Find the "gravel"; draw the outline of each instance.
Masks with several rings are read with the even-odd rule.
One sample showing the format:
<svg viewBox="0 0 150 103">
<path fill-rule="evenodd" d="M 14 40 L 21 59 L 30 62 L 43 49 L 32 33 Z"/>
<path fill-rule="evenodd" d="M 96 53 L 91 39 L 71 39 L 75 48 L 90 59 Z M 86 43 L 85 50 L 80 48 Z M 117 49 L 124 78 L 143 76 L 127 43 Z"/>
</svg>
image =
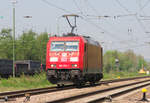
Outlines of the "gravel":
<svg viewBox="0 0 150 103">
<path fill-rule="evenodd" d="M 69 90 L 59 91 L 51 93 L 47 93 L 38 95 L 31 96 L 30 101 L 28 102 L 24 102 L 27 103 L 44 103 L 49 101 L 53 101 L 54 100 L 68 97 L 84 93 L 93 92 L 91 91 L 101 90 L 107 88 L 114 87 L 114 86 L 126 84 L 137 81 L 145 80 L 147 79 L 141 79 L 139 80 L 134 80 L 119 82 L 114 83 L 110 83 L 106 85 L 103 85 L 103 84 L 99 86 L 84 88 L 79 88 L 81 89 L 76 88 Z M 113 103 L 135 103 L 132 101 L 136 101 L 129 98 L 131 96 L 127 97 L 130 99 L 123 98 L 118 100 L 113 100 Z M 25 99 L 25 97 L 21 97 L 23 98 L 16 98 L 16 100 L 14 101 L 9 101 L 6 103 L 25 103 L 23 102 Z M 134 102 L 137 103 L 141 103 L 139 102 Z M 139 96 L 141 96 L 140 93 Z M 135 99 L 137 98 L 132 98 Z"/>
</svg>

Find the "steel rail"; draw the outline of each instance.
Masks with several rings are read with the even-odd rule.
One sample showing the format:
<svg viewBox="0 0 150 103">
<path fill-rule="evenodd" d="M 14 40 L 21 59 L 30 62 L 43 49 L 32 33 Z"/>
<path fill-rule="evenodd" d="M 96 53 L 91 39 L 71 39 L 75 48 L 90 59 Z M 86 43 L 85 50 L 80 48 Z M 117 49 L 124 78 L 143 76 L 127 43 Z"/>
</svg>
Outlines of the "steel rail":
<svg viewBox="0 0 150 103">
<path fill-rule="evenodd" d="M 141 77 L 137 77 L 127 78 L 116 79 L 110 80 L 101 81 L 101 83 L 104 83 L 102 84 L 107 83 L 120 82 L 121 81 L 132 80 L 145 78 L 150 78 L 150 76 L 145 76 Z"/>
<path fill-rule="evenodd" d="M 118 97 L 126 93 L 128 93 L 132 91 L 146 86 L 150 85 L 150 83 L 146 83 L 148 84 L 145 84 L 131 88 L 121 91 L 120 91 L 116 93 L 110 94 L 109 96 L 114 99 L 116 97 Z M 103 97 L 96 99 L 89 102 L 87 103 L 99 103 L 105 100 L 106 98 L 107 97 Z"/>
<path fill-rule="evenodd" d="M 36 95 L 44 93 L 49 93 L 53 92 L 66 90 L 75 88 L 75 86 L 71 85 L 67 85 L 65 86 L 63 87 L 65 88 L 58 88 L 57 86 L 53 87 L 39 88 L 35 89 L 21 90 L 17 91 L 5 92 L 0 93 L 0 99 L 3 99 L 7 96 L 9 98 L 23 97 L 26 95 L 24 94 Z M 99 81 L 101 82 L 95 85 L 98 85 L 108 83 L 120 82 L 123 81 L 132 80 L 146 78 L 150 78 L 150 76 L 146 76 L 142 77 L 137 77 L 131 78 L 117 79 L 111 80 Z M 89 87 L 89 85 L 85 85 L 87 86 L 83 86 L 85 87 Z"/>
<path fill-rule="evenodd" d="M 79 99 L 94 95 L 96 95 L 100 93 L 103 93 L 111 91 L 116 89 L 125 88 L 126 87 L 135 85 L 147 82 L 149 82 L 149 83 L 146 84 L 139 87 L 138 87 L 131 89 L 127 90 L 129 91 L 145 86 L 150 85 L 150 84 L 149 80 L 150 82 L 150 79 L 148 80 L 137 82 L 131 83 L 123 85 L 113 87 L 104 89 L 102 90 L 98 90 L 93 92 L 85 93 L 73 96 L 60 99 L 47 102 L 48 103 L 64 103 L 73 101 Z M 95 100 L 89 103 L 93 103 L 101 101 L 105 99 L 105 97 L 101 98 L 97 99 L 99 100 Z M 117 92 L 119 93 L 117 94 L 117 93 L 112 95 L 113 96 L 119 95 L 118 94 L 120 93 L 122 92 Z M 123 93 L 126 92 L 125 90 Z"/>
<path fill-rule="evenodd" d="M 58 88 L 57 86 L 53 87 L 39 88 L 35 89 L 21 90 L 19 91 L 5 92 L 0 93 L 0 99 L 4 99 L 7 95 L 8 98 L 12 98 L 21 97 L 25 96 L 25 94 L 36 95 L 44 93 L 48 93 L 53 92 L 66 90 L 75 88 L 72 86 L 74 85 L 68 85 L 63 88 Z"/>
</svg>

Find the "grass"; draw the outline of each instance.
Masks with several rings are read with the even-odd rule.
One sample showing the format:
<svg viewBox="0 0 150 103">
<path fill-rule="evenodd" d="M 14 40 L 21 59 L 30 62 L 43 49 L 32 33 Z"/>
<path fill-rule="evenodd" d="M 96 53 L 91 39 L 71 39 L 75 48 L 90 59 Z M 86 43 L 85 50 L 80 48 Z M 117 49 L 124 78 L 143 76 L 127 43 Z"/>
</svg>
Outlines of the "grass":
<svg viewBox="0 0 150 103">
<path fill-rule="evenodd" d="M 40 88 L 44 87 L 53 86 L 51 83 L 50 84 L 46 78 L 46 74 L 44 73 L 40 73 L 42 74 L 37 74 L 33 76 L 27 76 L 23 75 L 19 78 L 20 77 L 14 77 L 16 78 L 11 77 L 7 79 L 1 79 L 0 82 L 0 92 L 5 91 L 20 90 L 27 89 L 36 88 Z"/>
<path fill-rule="evenodd" d="M 9 91 L 21 90 L 35 88 L 39 88 L 51 86 L 55 86 L 48 82 L 48 80 L 46 78 L 46 73 L 40 73 L 42 74 L 37 74 L 33 76 L 28 76 L 22 75 L 20 78 L 18 77 L 15 78 L 11 77 L 7 79 L 3 79 L 3 77 L 0 81 L 0 92 Z M 113 79 L 124 78 L 132 77 L 141 76 L 146 76 L 146 74 L 138 74 L 138 72 L 115 72 L 111 71 L 110 73 L 104 73 L 104 77 L 103 80 Z"/>
<path fill-rule="evenodd" d="M 104 73 L 104 77 L 103 77 L 103 80 L 108 80 L 109 79 L 129 78 L 129 77 L 137 77 L 137 76 L 148 76 L 148 75 L 145 74 L 140 74 L 138 72 L 119 71 L 119 72 L 114 72 L 114 71 L 112 71 L 108 73 Z M 150 76 L 150 75 L 149 76 Z"/>
</svg>

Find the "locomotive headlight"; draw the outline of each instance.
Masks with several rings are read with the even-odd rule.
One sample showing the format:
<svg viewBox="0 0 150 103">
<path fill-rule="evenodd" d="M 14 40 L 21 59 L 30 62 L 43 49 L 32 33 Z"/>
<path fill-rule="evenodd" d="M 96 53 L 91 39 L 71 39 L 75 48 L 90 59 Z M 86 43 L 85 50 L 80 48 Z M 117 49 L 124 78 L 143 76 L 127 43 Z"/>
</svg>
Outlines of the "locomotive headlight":
<svg viewBox="0 0 150 103">
<path fill-rule="evenodd" d="M 77 67 L 77 64 L 72 64 L 72 67 Z"/>
<path fill-rule="evenodd" d="M 70 61 L 73 62 L 77 62 L 78 61 L 78 57 L 70 57 Z"/>
<path fill-rule="evenodd" d="M 77 64 L 74 64 L 74 67 L 77 67 Z"/>
<path fill-rule="evenodd" d="M 50 60 L 50 62 L 57 62 L 58 61 L 58 57 L 51 57 Z"/>
<path fill-rule="evenodd" d="M 56 64 L 51 64 L 52 69 L 53 68 L 56 67 Z"/>
</svg>

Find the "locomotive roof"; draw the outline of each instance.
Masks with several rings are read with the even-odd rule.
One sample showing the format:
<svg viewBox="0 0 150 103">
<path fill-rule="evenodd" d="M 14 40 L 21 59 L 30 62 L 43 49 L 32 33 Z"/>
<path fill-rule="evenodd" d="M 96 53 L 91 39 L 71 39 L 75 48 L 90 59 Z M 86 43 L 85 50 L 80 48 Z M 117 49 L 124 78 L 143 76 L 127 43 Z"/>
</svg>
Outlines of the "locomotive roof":
<svg viewBox="0 0 150 103">
<path fill-rule="evenodd" d="M 91 37 L 87 36 L 83 36 L 86 41 L 91 44 L 98 46 L 100 45 L 98 41 L 93 40 Z"/>
<path fill-rule="evenodd" d="M 56 35 L 52 37 L 83 37 L 87 42 L 88 43 L 98 46 L 100 45 L 98 41 L 94 40 L 92 40 L 94 39 L 89 36 L 85 36 L 79 35 L 73 33 L 69 33 L 67 34 L 63 34 L 63 36 L 56 36 Z"/>
</svg>

